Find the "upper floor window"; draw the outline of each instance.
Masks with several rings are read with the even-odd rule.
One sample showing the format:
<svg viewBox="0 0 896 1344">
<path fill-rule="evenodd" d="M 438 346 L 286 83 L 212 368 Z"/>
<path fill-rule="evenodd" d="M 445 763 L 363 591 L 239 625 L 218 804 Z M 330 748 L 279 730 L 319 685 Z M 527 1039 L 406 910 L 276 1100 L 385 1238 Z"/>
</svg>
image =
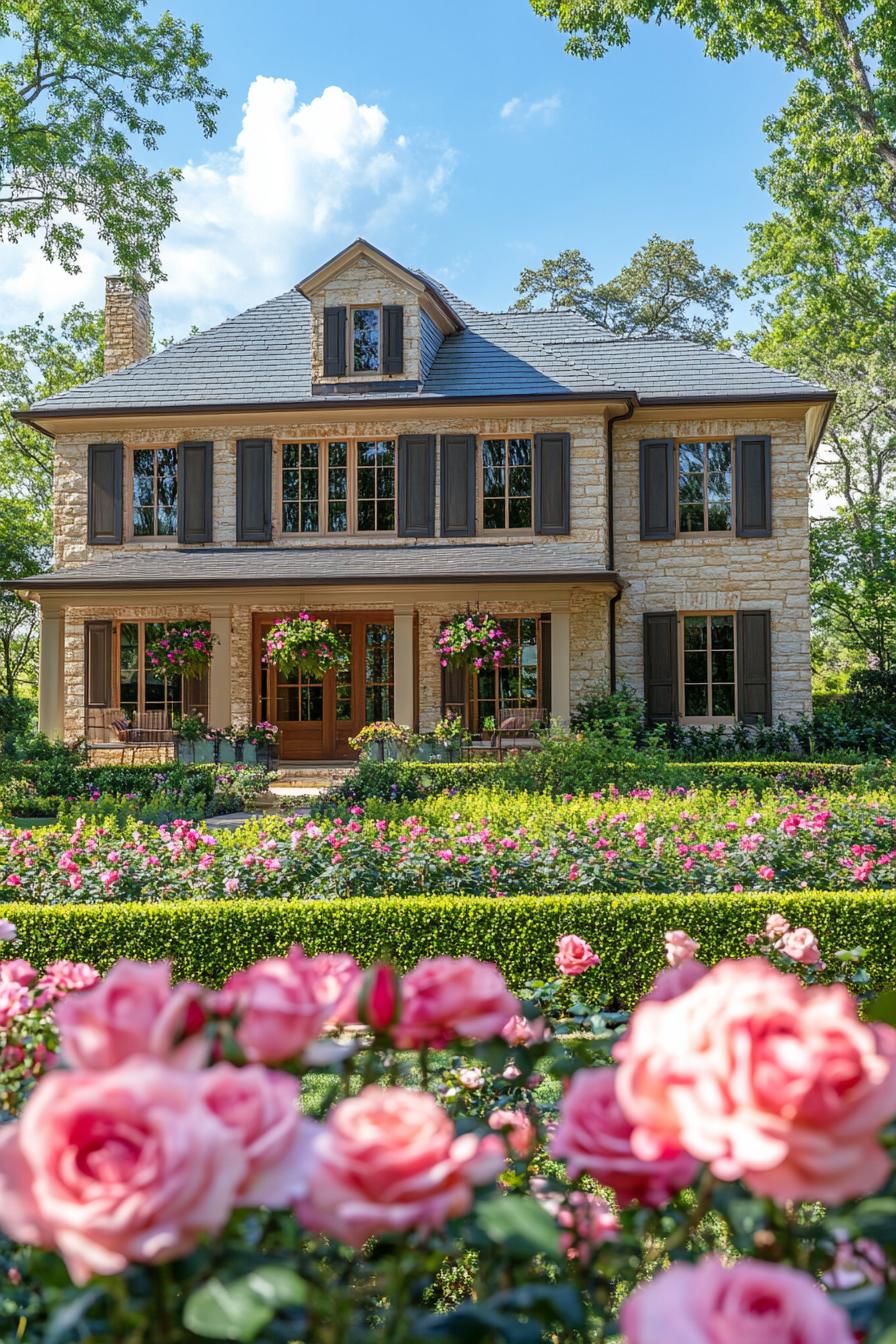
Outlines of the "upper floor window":
<svg viewBox="0 0 896 1344">
<path fill-rule="evenodd" d="M 482 522 L 484 530 L 523 530 L 532 528 L 532 440 L 528 438 L 487 438 L 482 440 L 482 489 L 483 503 Z"/>
<path fill-rule="evenodd" d="M 175 536 L 177 532 L 177 471 L 178 453 L 176 447 L 138 448 L 133 452 L 133 536 L 138 537 L 161 536 Z"/>
<path fill-rule="evenodd" d="M 678 444 L 678 527 L 680 533 L 731 531 L 732 523 L 732 446 L 730 441 L 683 441 Z"/>
<path fill-rule="evenodd" d="M 380 368 L 380 309 L 376 307 L 354 307 L 351 312 L 352 358 L 352 372 L 377 372 Z"/>
<path fill-rule="evenodd" d="M 284 534 L 311 533 L 347 534 L 354 533 L 393 533 L 396 525 L 396 444 L 394 439 L 375 440 L 289 443 L 282 444 L 282 530 Z"/>
<path fill-rule="evenodd" d="M 301 443 L 285 443 L 282 449 L 282 528 L 285 533 L 317 533 L 320 529 L 320 445 L 315 442 Z"/>
</svg>

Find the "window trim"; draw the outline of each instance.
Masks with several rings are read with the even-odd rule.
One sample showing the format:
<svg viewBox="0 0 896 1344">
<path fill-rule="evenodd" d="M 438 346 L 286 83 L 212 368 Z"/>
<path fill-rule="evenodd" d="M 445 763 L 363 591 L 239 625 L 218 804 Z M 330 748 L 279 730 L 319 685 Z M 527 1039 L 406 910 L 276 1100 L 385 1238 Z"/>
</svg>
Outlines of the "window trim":
<svg viewBox="0 0 896 1344">
<path fill-rule="evenodd" d="M 177 472 L 180 468 L 179 453 L 179 443 L 174 441 L 167 442 L 163 441 L 151 443 L 126 443 L 124 447 L 123 482 L 122 488 L 124 500 L 127 501 L 124 511 L 124 540 L 130 543 L 153 546 L 178 544 L 177 495 L 175 491 L 175 522 L 174 531 L 169 534 L 140 535 L 135 532 L 134 521 L 134 482 L 135 478 L 134 457 L 137 452 L 170 449 L 175 451 Z M 154 521 L 157 525 L 157 470 L 154 479 Z"/>
<path fill-rule="evenodd" d="M 536 435 L 534 431 L 522 432 L 476 433 L 476 538 L 498 538 L 535 536 L 535 443 Z M 484 521 L 485 498 L 484 487 L 484 464 L 483 445 L 485 441 L 503 440 L 505 445 L 512 439 L 527 439 L 530 444 L 530 525 L 526 528 L 486 528 Z M 509 468 L 505 466 L 508 476 L 505 482 L 505 519 L 509 519 Z"/>
<path fill-rule="evenodd" d="M 693 538 L 734 537 L 736 533 L 736 435 L 728 435 L 719 437 L 703 436 L 687 437 L 674 439 L 674 459 L 673 463 L 674 481 L 675 538 Z M 680 471 L 680 450 L 682 446 L 688 446 L 702 444 L 704 448 L 703 530 L 698 531 L 681 530 Z M 709 530 L 708 525 L 708 494 L 706 487 L 707 468 L 706 463 L 706 446 L 710 443 L 723 443 L 728 443 L 730 452 L 729 466 L 730 484 L 730 521 L 729 528 Z"/>
<path fill-rule="evenodd" d="M 738 641 L 738 623 L 736 610 L 713 609 L 704 611 L 683 610 L 677 612 L 676 629 L 679 699 L 678 710 L 680 724 L 714 726 L 718 725 L 729 726 L 738 722 L 739 712 Z M 688 618 L 701 618 L 708 622 L 714 616 L 730 617 L 732 622 L 733 638 L 732 652 L 734 673 L 732 683 L 734 691 L 734 711 L 732 715 L 721 716 L 710 714 L 703 716 L 685 715 L 684 640 L 684 621 Z M 707 681 L 708 705 L 712 705 L 712 644 L 707 646 Z"/>
<path fill-rule="evenodd" d="M 382 375 L 383 365 L 383 303 L 360 303 L 347 304 L 346 359 L 346 377 L 359 379 L 370 378 L 373 374 Z M 375 311 L 378 315 L 377 361 L 375 368 L 359 370 L 354 367 L 353 316 L 356 311 Z"/>
<path fill-rule="evenodd" d="M 398 434 L 379 434 L 375 431 L 366 434 L 341 436 L 293 436 L 275 440 L 276 456 L 273 473 L 274 479 L 272 509 L 276 524 L 274 535 L 278 540 L 304 539 L 331 540 L 349 538 L 394 538 L 398 536 Z M 357 445 L 362 442 L 391 442 L 394 450 L 393 471 L 395 521 L 392 529 L 371 531 L 357 529 Z M 318 510 L 319 527 L 316 532 L 286 531 L 283 526 L 283 449 L 285 445 L 316 443 L 319 449 Z M 347 488 L 348 528 L 344 531 L 330 531 L 328 527 L 328 503 L 327 480 L 330 445 L 343 443 L 348 447 Z"/>
</svg>

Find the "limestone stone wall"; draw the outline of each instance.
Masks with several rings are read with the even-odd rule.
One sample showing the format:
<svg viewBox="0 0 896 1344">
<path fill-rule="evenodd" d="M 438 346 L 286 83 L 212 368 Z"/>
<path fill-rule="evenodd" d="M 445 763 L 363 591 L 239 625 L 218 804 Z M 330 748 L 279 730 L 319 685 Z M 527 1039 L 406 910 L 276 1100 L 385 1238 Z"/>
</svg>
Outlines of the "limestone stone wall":
<svg viewBox="0 0 896 1344">
<path fill-rule="evenodd" d="M 445 412 L 407 419 L 348 420 L 287 426 L 231 423 L 210 426 L 186 422 L 164 431 L 141 429 L 129 432 L 81 433 L 61 436 L 56 443 L 54 479 L 54 552 L 56 566 L 71 565 L 139 548 L 177 547 L 176 538 L 130 539 L 133 448 L 195 440 L 214 442 L 213 493 L 214 502 L 213 545 L 236 545 L 236 443 L 241 438 L 270 437 L 273 441 L 273 542 L 285 546 L 427 545 L 428 541 L 377 534 L 283 534 L 282 529 L 282 443 L 301 440 L 320 441 L 359 438 L 396 438 L 401 434 L 473 432 L 483 436 L 533 436 L 536 432 L 568 431 L 571 444 L 571 531 L 568 537 L 533 537 L 524 532 L 451 539 L 433 538 L 439 544 L 465 545 L 530 539 L 541 545 L 586 548 L 606 556 L 606 462 L 604 422 L 600 416 L 565 416 L 559 411 L 535 417 L 485 415 L 475 420 Z M 125 541 L 123 548 L 87 545 L 87 444 L 105 440 L 125 443 L 125 460 L 123 476 Z M 477 472 L 477 511 L 481 513 L 481 474 Z"/>
<path fill-rule="evenodd" d="M 114 372 L 148 356 L 151 345 L 151 316 L 148 290 L 133 285 L 120 275 L 106 278 L 104 325 L 104 373 Z"/>
<path fill-rule="evenodd" d="M 792 718 L 811 710 L 807 448 L 803 420 L 727 419 L 716 417 L 617 424 L 614 441 L 615 563 L 627 587 L 617 608 L 617 667 L 619 677 L 641 694 L 643 687 L 642 615 L 646 611 L 737 611 L 740 607 L 771 610 L 772 714 Z M 731 533 L 693 534 L 666 541 L 641 541 L 639 510 L 639 440 L 650 438 L 723 438 L 752 433 L 771 435 L 772 493 L 772 537 L 743 539 Z"/>
<path fill-rule="evenodd" d="M 312 357 L 311 364 L 312 382 L 341 383 L 349 384 L 354 381 L 418 381 L 420 368 L 420 313 L 417 293 L 397 280 L 368 257 L 360 256 L 353 264 L 345 268 L 311 298 L 312 326 Z M 323 353 L 323 321 L 324 307 L 346 306 L 348 315 L 352 306 L 401 305 L 404 309 L 403 338 L 403 369 L 401 373 L 389 375 L 381 372 L 351 373 L 351 327 L 347 339 L 347 366 L 349 371 L 344 377 L 335 379 L 324 374 Z"/>
</svg>

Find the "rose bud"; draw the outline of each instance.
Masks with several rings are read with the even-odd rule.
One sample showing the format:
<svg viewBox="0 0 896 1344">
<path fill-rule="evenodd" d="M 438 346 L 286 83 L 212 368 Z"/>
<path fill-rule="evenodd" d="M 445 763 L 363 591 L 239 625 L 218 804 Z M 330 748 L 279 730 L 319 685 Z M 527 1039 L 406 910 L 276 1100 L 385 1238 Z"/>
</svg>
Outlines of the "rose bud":
<svg viewBox="0 0 896 1344">
<path fill-rule="evenodd" d="M 385 1031 L 399 1019 L 401 1006 L 401 987 L 400 978 L 393 967 L 387 963 L 380 962 L 375 964 L 366 971 L 358 994 L 358 1016 L 361 1022 L 379 1033 Z"/>
</svg>

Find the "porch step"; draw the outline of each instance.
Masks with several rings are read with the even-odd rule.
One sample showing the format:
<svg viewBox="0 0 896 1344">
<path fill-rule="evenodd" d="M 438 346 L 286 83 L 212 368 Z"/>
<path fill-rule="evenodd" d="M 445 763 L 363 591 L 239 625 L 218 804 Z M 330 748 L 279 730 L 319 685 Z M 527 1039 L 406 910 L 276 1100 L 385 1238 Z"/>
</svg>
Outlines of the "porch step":
<svg viewBox="0 0 896 1344">
<path fill-rule="evenodd" d="M 349 777 L 356 769 L 355 762 L 330 762 L 287 763 L 276 769 L 265 793 L 257 795 L 252 801 L 252 807 L 257 810 L 292 808 L 298 810 L 314 801 L 320 794 Z"/>
</svg>

